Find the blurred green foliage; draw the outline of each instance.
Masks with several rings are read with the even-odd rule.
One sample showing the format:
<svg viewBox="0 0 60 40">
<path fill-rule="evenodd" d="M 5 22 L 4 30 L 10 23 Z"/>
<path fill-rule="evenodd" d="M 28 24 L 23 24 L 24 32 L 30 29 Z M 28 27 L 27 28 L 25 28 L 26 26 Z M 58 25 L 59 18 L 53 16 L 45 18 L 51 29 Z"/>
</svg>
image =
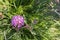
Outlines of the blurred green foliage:
<svg viewBox="0 0 60 40">
<path fill-rule="evenodd" d="M 52 9 L 56 7 L 56 4 L 52 4 L 55 2 L 51 3 L 53 1 L 51 0 L 0 0 L 0 13 L 3 13 L 1 14 L 5 16 L 2 18 L 0 18 L 0 30 L 1 32 L 0 33 L 3 33 L 1 34 L 0 35 L 0 40 L 60 40 L 60 18 L 55 12 L 51 11 Z M 31 31 L 25 28 L 21 28 L 17 33 L 14 29 L 10 28 L 12 27 L 11 24 L 11 20 L 12 16 L 14 16 L 15 15 L 20 15 L 24 16 L 25 20 L 25 23 L 29 24 L 32 28 L 34 30 L 31 30 Z M 6 35 L 3 35 L 4 34 Z"/>
</svg>

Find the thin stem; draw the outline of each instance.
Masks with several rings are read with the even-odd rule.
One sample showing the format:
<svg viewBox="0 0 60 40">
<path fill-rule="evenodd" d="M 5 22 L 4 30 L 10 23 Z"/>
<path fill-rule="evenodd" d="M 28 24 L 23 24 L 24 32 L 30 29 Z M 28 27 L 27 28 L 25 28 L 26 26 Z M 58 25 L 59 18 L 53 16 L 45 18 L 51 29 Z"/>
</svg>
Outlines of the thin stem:
<svg viewBox="0 0 60 40">
<path fill-rule="evenodd" d="M 7 40 L 6 35 L 6 31 L 4 31 L 4 36 L 5 40 Z"/>
</svg>

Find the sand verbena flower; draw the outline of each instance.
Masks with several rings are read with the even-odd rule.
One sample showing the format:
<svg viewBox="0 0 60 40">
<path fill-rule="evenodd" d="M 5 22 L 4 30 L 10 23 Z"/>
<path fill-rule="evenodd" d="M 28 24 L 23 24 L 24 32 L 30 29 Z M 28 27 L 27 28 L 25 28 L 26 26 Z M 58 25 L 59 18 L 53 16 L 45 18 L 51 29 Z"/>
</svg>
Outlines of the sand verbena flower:
<svg viewBox="0 0 60 40">
<path fill-rule="evenodd" d="M 19 15 L 15 15 L 17 16 L 13 16 L 11 20 L 11 24 L 13 27 L 14 28 L 19 30 L 24 24 L 24 17 Z"/>
</svg>

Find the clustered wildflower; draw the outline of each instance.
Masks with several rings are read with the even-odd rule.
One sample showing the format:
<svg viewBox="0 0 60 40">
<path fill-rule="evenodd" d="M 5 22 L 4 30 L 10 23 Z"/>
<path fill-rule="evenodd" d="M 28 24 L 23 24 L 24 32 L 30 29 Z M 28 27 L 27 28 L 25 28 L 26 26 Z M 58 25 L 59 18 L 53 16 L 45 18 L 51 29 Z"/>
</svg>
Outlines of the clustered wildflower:
<svg viewBox="0 0 60 40">
<path fill-rule="evenodd" d="M 19 15 L 15 15 L 17 16 L 13 16 L 11 20 L 11 25 L 14 27 L 12 28 L 17 28 L 19 30 L 24 24 L 24 17 Z"/>
</svg>

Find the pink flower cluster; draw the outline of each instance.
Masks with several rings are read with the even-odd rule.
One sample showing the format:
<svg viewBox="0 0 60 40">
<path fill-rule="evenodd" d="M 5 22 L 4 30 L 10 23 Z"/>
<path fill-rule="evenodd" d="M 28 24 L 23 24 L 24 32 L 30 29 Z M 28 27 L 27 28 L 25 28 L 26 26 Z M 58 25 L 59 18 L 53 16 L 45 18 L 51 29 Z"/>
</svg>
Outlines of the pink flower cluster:
<svg viewBox="0 0 60 40">
<path fill-rule="evenodd" d="M 13 16 L 11 20 L 11 25 L 15 28 L 16 28 L 20 29 L 24 24 L 24 17 L 19 15 L 15 15 L 17 16 Z"/>
</svg>

